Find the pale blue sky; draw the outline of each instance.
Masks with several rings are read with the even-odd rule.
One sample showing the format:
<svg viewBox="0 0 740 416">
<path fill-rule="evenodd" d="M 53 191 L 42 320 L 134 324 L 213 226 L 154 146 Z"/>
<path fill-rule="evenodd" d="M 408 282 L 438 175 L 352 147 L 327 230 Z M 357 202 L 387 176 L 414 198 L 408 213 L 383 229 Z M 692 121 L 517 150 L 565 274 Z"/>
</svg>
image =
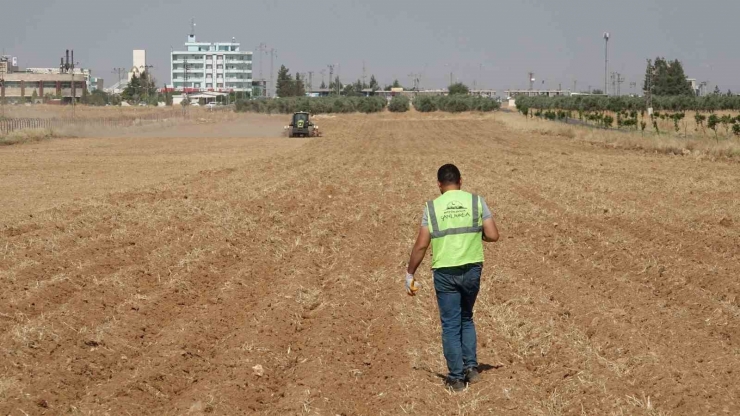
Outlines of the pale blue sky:
<svg viewBox="0 0 740 416">
<path fill-rule="evenodd" d="M 630 92 L 629 82 L 641 84 L 647 59 L 659 55 L 682 61 L 689 76 L 740 92 L 740 57 L 737 47 L 740 0 L 687 1 L 683 0 L 496 0 L 423 1 L 419 0 L 319 0 L 309 1 L 287 0 L 126 0 L 0 0 L 0 49 L 19 58 L 22 67 L 56 66 L 65 49 L 74 48 L 76 60 L 111 83 L 113 67 L 130 67 L 132 49 L 146 49 L 148 61 L 160 83 L 169 82 L 169 47 L 180 48 L 186 39 L 191 18 L 196 18 L 199 41 L 227 41 L 235 36 L 244 49 L 255 50 L 262 41 L 279 51 L 275 67 L 285 63 L 294 72 L 315 71 L 315 85 L 321 82 L 319 72 L 330 63 L 340 64 L 343 83 L 361 77 L 364 60 L 368 75 L 375 74 L 382 85 L 398 78 L 402 84 L 410 84 L 409 73 L 422 73 L 421 87 L 445 87 L 451 70 L 457 80 L 496 89 L 526 88 L 528 71 L 534 71 L 538 86 L 570 88 L 576 79 L 578 89 L 603 88 L 604 66 L 603 31 L 610 31 L 610 69 L 624 74 L 623 92 Z M 259 55 L 255 54 L 254 77 L 259 73 Z M 268 77 L 269 63 L 267 57 L 263 69 Z"/>
</svg>

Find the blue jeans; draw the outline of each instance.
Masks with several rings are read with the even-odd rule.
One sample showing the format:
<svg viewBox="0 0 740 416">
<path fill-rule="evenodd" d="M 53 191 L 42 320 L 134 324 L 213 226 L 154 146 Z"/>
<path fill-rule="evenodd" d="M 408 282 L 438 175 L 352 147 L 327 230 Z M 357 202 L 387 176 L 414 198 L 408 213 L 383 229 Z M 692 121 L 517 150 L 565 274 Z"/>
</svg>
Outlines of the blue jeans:
<svg viewBox="0 0 740 416">
<path fill-rule="evenodd" d="M 434 283 L 441 320 L 443 350 L 449 372 L 448 379 L 464 380 L 464 370 L 478 366 L 477 357 L 477 340 L 475 326 L 473 320 L 473 309 L 480 287 L 480 280 L 482 269 L 482 263 L 475 263 L 457 267 L 433 269 Z"/>
</svg>

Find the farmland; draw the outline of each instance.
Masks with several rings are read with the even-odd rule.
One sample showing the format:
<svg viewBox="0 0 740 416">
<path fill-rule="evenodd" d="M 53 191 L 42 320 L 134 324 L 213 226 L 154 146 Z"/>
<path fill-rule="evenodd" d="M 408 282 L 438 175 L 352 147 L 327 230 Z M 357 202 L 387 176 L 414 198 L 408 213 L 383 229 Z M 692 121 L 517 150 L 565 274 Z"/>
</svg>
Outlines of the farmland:
<svg viewBox="0 0 740 416">
<path fill-rule="evenodd" d="M 445 414 L 737 414 L 740 410 L 740 281 L 739 166 L 734 158 L 716 157 L 707 138 L 698 152 L 681 155 L 644 148 L 597 145 L 577 131 L 511 114 L 408 113 L 346 114 L 318 118 L 325 137 L 298 142 L 277 137 L 285 116 L 243 115 L 218 124 L 115 134 L 1 147 L 0 236 L 0 414 Z M 419 273 L 421 295 L 410 299 L 403 290 L 404 267 L 426 200 L 436 197 L 435 169 L 449 161 L 461 167 L 465 188 L 484 195 L 503 234 L 500 243 L 488 246 L 476 316 L 483 381 L 456 395 L 446 392 L 440 376 L 445 370 L 428 258 Z"/>
</svg>

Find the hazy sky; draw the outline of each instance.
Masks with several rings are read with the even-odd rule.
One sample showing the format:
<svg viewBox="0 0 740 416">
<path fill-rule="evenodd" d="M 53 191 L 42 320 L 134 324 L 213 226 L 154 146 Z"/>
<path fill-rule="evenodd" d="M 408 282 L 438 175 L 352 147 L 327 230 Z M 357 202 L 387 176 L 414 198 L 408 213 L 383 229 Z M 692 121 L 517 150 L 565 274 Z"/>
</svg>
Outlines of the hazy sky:
<svg viewBox="0 0 740 416">
<path fill-rule="evenodd" d="M 242 50 L 256 50 L 261 41 L 278 50 L 274 68 L 284 63 L 293 72 L 314 71 L 314 87 L 321 83 L 320 71 L 330 63 L 340 64 L 343 83 L 361 77 L 364 60 L 368 77 L 374 73 L 382 85 L 396 78 L 404 85 L 411 85 L 409 73 L 421 73 L 422 88 L 445 87 L 452 71 L 456 80 L 501 91 L 507 88 L 527 88 L 528 71 L 534 71 L 538 87 L 571 88 L 575 79 L 579 90 L 604 87 L 604 31 L 610 31 L 609 51 L 610 71 L 620 71 L 626 79 L 621 91 L 630 92 L 630 82 L 642 83 L 647 59 L 658 55 L 681 60 L 688 75 L 726 90 L 740 91 L 740 55 L 738 51 L 740 4 L 739 0 L 504 0 L 362 0 L 125 0 L 0 0 L 0 50 L 17 57 L 22 67 L 56 67 L 66 48 L 75 49 L 75 59 L 111 84 L 117 76 L 112 74 L 112 68 L 132 66 L 132 49 L 146 49 L 148 62 L 160 83 L 169 83 L 169 48 L 181 49 L 190 28 L 190 18 L 195 18 L 198 41 L 228 41 L 234 36 L 242 45 Z M 255 52 L 254 77 L 259 75 L 259 54 Z M 269 77 L 269 58 L 265 57 L 263 72 Z"/>
</svg>

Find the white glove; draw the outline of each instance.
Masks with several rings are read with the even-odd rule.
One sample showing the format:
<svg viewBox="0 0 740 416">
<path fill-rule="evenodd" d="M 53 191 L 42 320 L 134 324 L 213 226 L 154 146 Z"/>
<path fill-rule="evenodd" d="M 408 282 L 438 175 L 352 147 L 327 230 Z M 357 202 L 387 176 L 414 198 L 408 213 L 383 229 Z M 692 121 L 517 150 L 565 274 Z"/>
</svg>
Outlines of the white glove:
<svg viewBox="0 0 740 416">
<path fill-rule="evenodd" d="M 407 272 L 406 274 L 405 281 L 405 285 L 406 291 L 409 296 L 415 296 L 417 291 L 419 290 L 420 286 L 414 279 L 414 275 Z"/>
</svg>

